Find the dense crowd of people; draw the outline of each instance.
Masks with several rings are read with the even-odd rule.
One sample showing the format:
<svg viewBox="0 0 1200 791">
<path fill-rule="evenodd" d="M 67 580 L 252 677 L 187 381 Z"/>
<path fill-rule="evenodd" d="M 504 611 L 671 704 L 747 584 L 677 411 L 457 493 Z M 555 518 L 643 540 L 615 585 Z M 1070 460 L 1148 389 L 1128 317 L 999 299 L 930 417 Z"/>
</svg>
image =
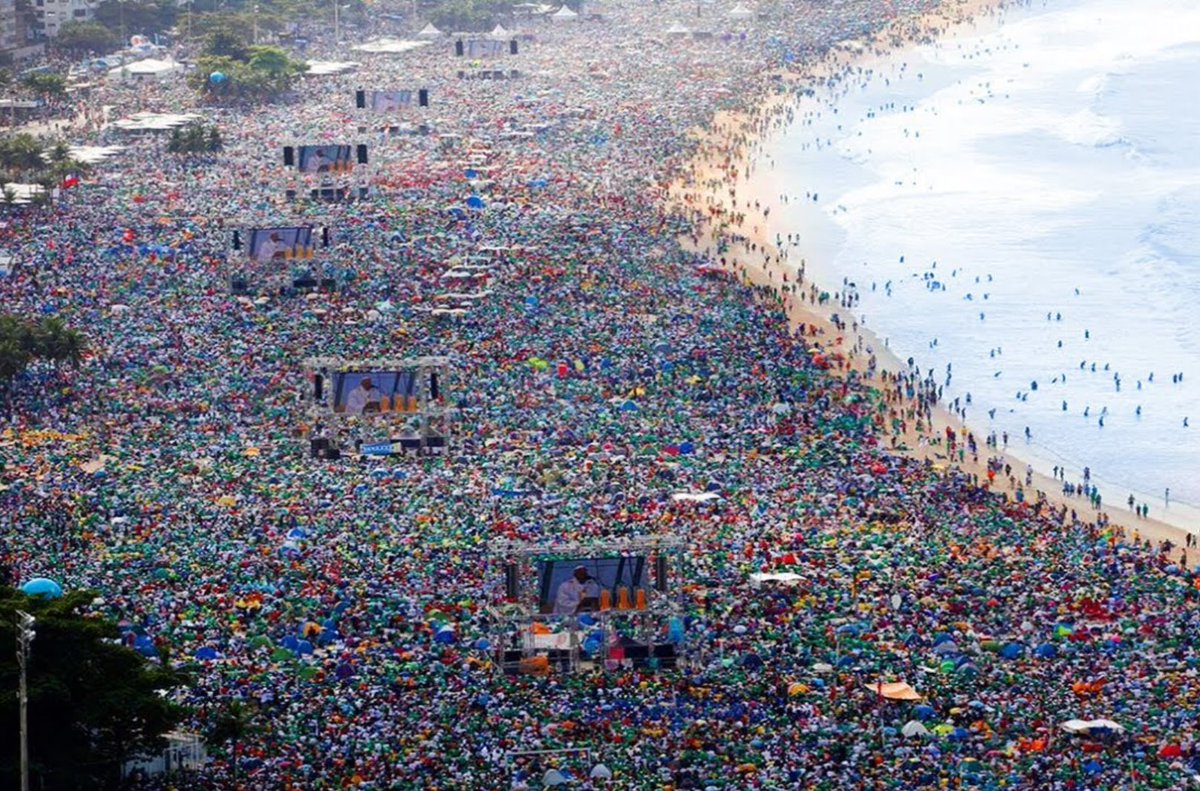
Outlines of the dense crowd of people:
<svg viewBox="0 0 1200 791">
<path fill-rule="evenodd" d="M 103 86 L 90 101 L 114 119 L 136 111 L 196 112 L 219 127 L 225 150 L 206 156 L 166 154 L 163 135 L 120 133 L 93 111 L 69 142 L 124 147 L 50 209 L 9 216 L 0 237 L 19 265 L 0 285 L 7 310 L 62 317 L 88 335 L 91 351 L 79 369 L 34 368 L 17 381 L 0 447 L 0 547 L 18 581 L 41 576 L 95 591 L 132 646 L 193 668 L 194 684 L 176 694 L 201 734 L 232 700 L 252 703 L 253 723 L 237 755 L 219 748 L 199 772 L 147 782 L 182 788 L 283 788 L 540 788 L 550 772 L 579 788 L 1183 788 L 1200 765 L 1195 740 L 1200 586 L 1169 552 L 1032 496 L 1019 501 L 970 476 L 891 453 L 893 419 L 922 420 L 935 399 L 918 376 L 838 369 L 838 325 L 793 327 L 782 308 L 791 294 L 712 274 L 760 263 L 736 260 L 732 227 L 701 227 L 697 213 L 668 201 L 668 185 L 685 174 L 712 113 L 820 87 L 817 79 L 778 80 L 779 68 L 816 73 L 836 42 L 887 28 L 898 41 L 937 34 L 931 0 L 786 2 L 747 22 L 729 18 L 726 4 L 611 2 L 597 20 L 520 24 L 521 54 L 496 56 L 520 80 L 465 80 L 448 38 L 399 56 L 354 54 L 356 74 L 307 78 L 294 98 L 250 110 L 203 103 L 181 82 Z M 503 580 L 487 576 L 490 540 L 593 542 L 662 533 L 688 539 L 678 578 L 687 661 L 681 667 L 504 676 L 487 641 L 497 628 L 485 605 L 502 597 Z M 318 354 L 357 358 L 448 355 L 457 415 L 451 453 L 417 460 L 316 460 L 309 454 L 303 361 Z M 310 143 L 367 143 L 371 159 L 349 182 L 370 184 L 370 198 L 342 203 L 287 202 L 284 192 L 318 179 L 284 169 L 281 147 Z M 311 297 L 274 287 L 308 263 L 251 263 L 230 245 L 232 230 L 308 222 L 330 230 L 312 265 L 341 288 Z M 429 89 L 432 106 L 401 113 L 430 134 L 391 135 L 353 101 L 355 89 Z M 493 264 L 487 297 L 463 316 L 435 315 L 450 266 L 483 255 Z M 872 684 L 904 681 L 921 701 L 887 701 Z M 797 585 L 750 587 L 756 572 L 794 572 Z M 1070 734 L 1061 723 L 1098 717 L 1121 726 Z M 715 33 L 703 39 L 667 34 L 676 21 Z M 312 43 L 314 54 L 349 60 L 345 47 Z M 713 492 L 704 503 L 673 497 L 680 492 Z M 231 276 L 246 278 L 249 294 L 231 294 Z"/>
</svg>

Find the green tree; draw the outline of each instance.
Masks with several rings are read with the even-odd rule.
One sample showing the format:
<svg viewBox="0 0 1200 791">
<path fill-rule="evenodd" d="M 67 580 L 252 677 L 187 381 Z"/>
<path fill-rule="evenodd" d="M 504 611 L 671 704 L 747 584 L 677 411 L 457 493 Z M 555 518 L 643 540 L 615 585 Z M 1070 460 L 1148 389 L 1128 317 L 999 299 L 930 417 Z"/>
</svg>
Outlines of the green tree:
<svg viewBox="0 0 1200 791">
<path fill-rule="evenodd" d="M 249 64 L 250 68 L 276 77 L 289 74 L 294 68 L 296 62 L 291 60 L 285 51 L 277 47 L 271 46 L 252 46 L 250 50 Z"/>
<path fill-rule="evenodd" d="M 291 59 L 283 49 L 272 46 L 255 46 L 248 48 L 244 59 L 212 54 L 198 58 L 197 67 L 189 79 L 195 89 L 217 101 L 267 101 L 278 97 L 289 90 L 298 76 L 307 70 L 307 64 Z M 222 73 L 226 79 L 214 83 L 210 76 L 216 72 Z"/>
<path fill-rule="evenodd" d="M 245 738 L 256 730 L 256 719 L 257 713 L 254 708 L 239 700 L 234 700 L 225 705 L 215 718 L 205 738 L 205 742 L 212 747 L 222 747 L 226 744 L 231 744 L 233 772 L 233 783 L 237 784 L 240 745 Z"/>
<path fill-rule="evenodd" d="M 66 79 L 62 75 L 50 73 L 33 73 L 25 76 L 22 82 L 27 89 L 38 94 L 44 94 L 52 98 L 60 98 L 66 95 Z"/>
<path fill-rule="evenodd" d="M 95 21 L 119 36 L 123 29 L 127 35 L 140 34 L 152 35 L 159 32 L 168 30 L 175 25 L 178 17 L 178 8 L 174 3 L 149 0 L 122 2 L 118 0 L 105 0 L 96 7 L 94 14 Z"/>
<path fill-rule="evenodd" d="M 505 0 L 445 0 L 430 12 L 430 20 L 439 28 L 446 31 L 483 31 L 492 28 L 499 17 L 510 13 L 512 3 Z"/>
<path fill-rule="evenodd" d="M 43 360 L 55 363 L 68 363 L 74 366 L 79 364 L 87 347 L 86 336 L 70 328 L 60 318 L 46 317 L 37 322 L 31 322 L 10 314 L 1 314 L 0 319 L 0 384 L 10 407 L 13 393 L 12 382 L 35 360 Z"/>
<path fill-rule="evenodd" d="M 205 43 L 204 54 L 208 56 L 225 57 L 238 61 L 244 61 L 248 59 L 249 53 L 245 28 L 238 29 L 231 24 L 223 24 L 210 32 Z"/>
<path fill-rule="evenodd" d="M 62 25 L 54 42 L 59 48 L 74 52 L 90 52 L 105 53 L 117 48 L 119 40 L 118 36 L 102 24 L 92 21 L 70 20 Z"/>
<path fill-rule="evenodd" d="M 26 132 L 0 139 L 0 170 L 13 177 L 18 177 L 40 169 L 46 165 L 43 155 L 43 144 L 36 138 Z"/>
<path fill-rule="evenodd" d="M 55 362 L 66 362 L 77 366 L 86 347 L 86 341 L 80 333 L 68 327 L 62 319 L 57 317 L 44 317 L 35 325 L 31 325 L 27 332 L 29 352 L 33 357 Z"/>
<path fill-rule="evenodd" d="M 120 772 L 124 762 L 165 748 L 164 734 L 179 724 L 183 711 L 161 694 L 184 683 L 185 679 L 173 670 L 149 662 L 117 641 L 120 634 L 114 622 L 87 614 L 96 594 L 79 590 L 56 600 L 33 599 L 13 589 L 0 588 L 0 644 L 15 645 L 15 610 L 22 609 L 37 618 L 28 667 L 29 709 L 29 746 L 32 788 L 75 789 L 110 789 L 120 785 Z M 16 727 L 18 668 L 14 651 L 6 650 L 0 653 L 0 731 L 5 741 L 0 757 L 0 787 L 17 789 L 19 769 Z"/>
</svg>

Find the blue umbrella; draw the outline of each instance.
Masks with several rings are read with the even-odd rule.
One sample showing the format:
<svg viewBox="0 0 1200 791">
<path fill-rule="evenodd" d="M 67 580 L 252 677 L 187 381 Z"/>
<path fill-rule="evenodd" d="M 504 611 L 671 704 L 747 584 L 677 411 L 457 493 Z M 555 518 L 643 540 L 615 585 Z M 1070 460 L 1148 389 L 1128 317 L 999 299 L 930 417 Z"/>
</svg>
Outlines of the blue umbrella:
<svg viewBox="0 0 1200 791">
<path fill-rule="evenodd" d="M 208 661 L 217 659 L 221 656 L 215 649 L 209 646 L 205 646 L 198 649 L 194 652 L 194 658 L 203 661 Z"/>
<path fill-rule="evenodd" d="M 1057 647 L 1049 643 L 1038 646 L 1033 653 L 1039 658 L 1051 659 L 1056 657 L 1058 653 Z"/>
<path fill-rule="evenodd" d="M 134 645 L 134 649 L 143 656 L 150 658 L 158 658 L 158 651 L 151 638 L 146 635 L 139 635 L 136 639 Z"/>
<path fill-rule="evenodd" d="M 29 596 L 39 596 L 52 599 L 63 597 L 63 588 L 55 581 L 45 578 L 38 577 L 30 580 L 21 586 L 21 591 Z"/>
<path fill-rule="evenodd" d="M 915 707 L 913 711 L 916 717 L 921 720 L 927 720 L 935 716 L 935 710 L 930 706 L 923 704 Z"/>
<path fill-rule="evenodd" d="M 1018 658 L 1023 653 L 1023 646 L 1018 643 L 1011 642 L 1004 645 L 999 652 L 1001 657 L 1009 660 Z"/>
</svg>

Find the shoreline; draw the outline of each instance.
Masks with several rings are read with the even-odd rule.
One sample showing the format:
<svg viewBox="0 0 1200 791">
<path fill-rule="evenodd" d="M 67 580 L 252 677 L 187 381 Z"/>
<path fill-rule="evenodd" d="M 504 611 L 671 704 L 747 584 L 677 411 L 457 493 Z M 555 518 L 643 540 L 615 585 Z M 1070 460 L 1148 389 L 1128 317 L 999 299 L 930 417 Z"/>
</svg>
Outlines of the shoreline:
<svg viewBox="0 0 1200 791">
<path fill-rule="evenodd" d="M 841 305 L 839 289 L 824 288 L 807 277 L 805 269 L 811 228 L 778 229 L 798 239 L 782 251 L 775 242 L 769 212 L 779 208 L 779 191 L 766 159 L 767 143 L 795 123 L 796 82 L 820 91 L 851 70 L 866 70 L 882 58 L 891 58 L 930 39 L 945 39 L 985 24 L 1002 25 L 1005 12 L 1014 5 L 1003 0 L 958 0 L 916 17 L 895 20 L 864 45 L 832 50 L 821 59 L 802 65 L 799 70 L 773 73 L 782 89 L 768 90 L 751 109 L 719 112 L 707 127 L 693 131 L 700 144 L 690 165 L 670 183 L 667 200 L 673 208 L 695 215 L 697 236 L 682 241 L 687 248 L 727 262 L 726 266 L 746 284 L 769 288 L 781 302 L 793 329 L 811 327 L 805 337 L 828 352 L 845 351 L 845 362 L 830 371 L 843 378 L 856 372 L 869 386 L 883 393 L 891 377 L 905 373 L 908 368 L 875 332 L 851 318 L 855 307 Z M 1157 517 L 1135 518 L 1118 499 L 1095 509 L 1086 495 L 1070 496 L 1062 491 L 1063 482 L 1033 468 L 1016 443 L 1002 448 L 978 447 L 978 455 L 963 452 L 958 460 L 951 457 L 941 439 L 951 432 L 965 441 L 977 428 L 955 415 L 939 399 L 931 407 L 928 424 L 920 421 L 921 407 L 908 398 L 897 405 L 904 427 L 897 434 L 880 427 L 880 440 L 890 455 L 910 458 L 971 476 L 980 486 L 1003 494 L 1007 500 L 1053 506 L 1063 528 L 1069 528 L 1068 516 L 1110 528 L 1143 542 L 1172 543 L 1172 560 L 1200 526 L 1180 524 Z M 993 486 L 987 480 L 989 458 L 1011 466 L 1012 474 L 997 475 Z M 1194 552 L 1187 565 L 1196 567 Z M 902 420 L 906 413 L 917 419 Z"/>
</svg>

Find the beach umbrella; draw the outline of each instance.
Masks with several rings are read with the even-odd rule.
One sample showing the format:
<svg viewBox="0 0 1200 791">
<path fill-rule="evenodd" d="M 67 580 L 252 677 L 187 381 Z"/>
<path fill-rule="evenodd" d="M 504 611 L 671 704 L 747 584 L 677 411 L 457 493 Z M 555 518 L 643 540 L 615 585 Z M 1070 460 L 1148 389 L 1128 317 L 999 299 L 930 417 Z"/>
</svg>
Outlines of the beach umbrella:
<svg viewBox="0 0 1200 791">
<path fill-rule="evenodd" d="M 158 658 L 158 651 L 152 639 L 146 635 L 139 635 L 136 639 L 134 645 L 134 649 L 140 654 L 148 658 Z"/>
<path fill-rule="evenodd" d="M 1019 657 L 1023 651 L 1023 647 L 1019 643 L 1012 642 L 1004 645 L 999 652 L 1001 657 L 1005 659 L 1015 659 Z"/>
<path fill-rule="evenodd" d="M 1158 752 L 1158 757 L 1163 759 L 1172 758 L 1179 758 L 1182 754 L 1182 750 L 1180 744 L 1168 744 L 1160 748 Z"/>
<path fill-rule="evenodd" d="M 29 596 L 38 596 L 44 598 L 53 599 L 62 597 L 63 593 L 62 587 L 56 582 L 47 578 L 35 578 L 28 581 L 21 586 L 21 591 Z"/>
<path fill-rule="evenodd" d="M 1055 658 L 1058 654 L 1058 648 L 1052 644 L 1047 643 L 1039 646 L 1035 649 L 1034 654 L 1039 658 L 1050 659 Z"/>
<path fill-rule="evenodd" d="M 550 769 L 545 772 L 542 779 L 543 787 L 549 788 L 565 785 L 567 781 L 563 774 L 558 769 Z"/>
<path fill-rule="evenodd" d="M 901 732 L 904 736 L 909 738 L 916 737 L 923 737 L 931 735 L 928 730 L 920 721 L 915 720 L 911 720 L 902 727 Z"/>
</svg>

